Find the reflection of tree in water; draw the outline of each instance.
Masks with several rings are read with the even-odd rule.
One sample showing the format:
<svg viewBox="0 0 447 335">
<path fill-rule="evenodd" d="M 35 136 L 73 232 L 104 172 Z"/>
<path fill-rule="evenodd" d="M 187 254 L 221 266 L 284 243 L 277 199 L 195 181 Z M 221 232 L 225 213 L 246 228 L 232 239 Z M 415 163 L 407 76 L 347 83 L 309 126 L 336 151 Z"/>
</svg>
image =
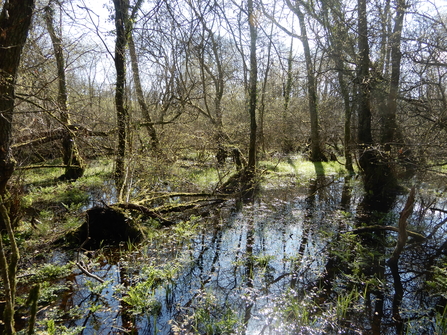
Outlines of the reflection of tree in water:
<svg viewBox="0 0 447 335">
<path fill-rule="evenodd" d="M 231 213 L 217 210 L 205 220 L 199 234 L 193 234 L 189 241 L 179 244 L 157 241 L 147 251 L 155 266 L 164 267 L 175 259 L 180 270 L 173 281 L 163 283 L 153 294 L 162 306 L 157 317 L 122 315 L 122 324 L 131 328 L 130 320 L 135 334 L 157 329 L 162 334 L 171 334 L 174 328 L 185 333 L 215 333 L 278 334 L 337 333 L 388 334 L 403 333 L 418 334 L 418 330 L 428 329 L 427 334 L 435 334 L 433 323 L 438 308 L 438 316 L 445 306 L 445 300 L 427 290 L 427 280 L 434 280 L 432 266 L 446 267 L 442 263 L 447 249 L 444 205 L 437 199 L 429 201 L 417 196 L 415 213 L 409 220 L 409 230 L 424 232 L 428 238 L 424 241 L 416 240 L 410 233 L 408 242 L 398 260 L 399 275 L 403 293 L 398 304 L 392 302 L 396 291 L 392 274 L 386 262 L 392 255 L 397 235 L 394 231 L 377 229 L 367 230 L 361 223 L 374 227 L 396 226 L 399 211 L 403 208 L 406 196 L 397 196 L 395 208 L 383 213 L 364 211 L 365 204 L 358 205 L 355 182 L 349 178 L 341 179 L 321 175 L 309 183 L 307 189 L 274 189 L 261 193 L 257 198 Z M 126 276 L 120 274 L 121 280 L 138 280 L 139 272 L 129 272 Z M 398 315 L 401 320 L 400 324 L 395 320 Z M 130 282 L 124 286 L 132 287 Z"/>
</svg>

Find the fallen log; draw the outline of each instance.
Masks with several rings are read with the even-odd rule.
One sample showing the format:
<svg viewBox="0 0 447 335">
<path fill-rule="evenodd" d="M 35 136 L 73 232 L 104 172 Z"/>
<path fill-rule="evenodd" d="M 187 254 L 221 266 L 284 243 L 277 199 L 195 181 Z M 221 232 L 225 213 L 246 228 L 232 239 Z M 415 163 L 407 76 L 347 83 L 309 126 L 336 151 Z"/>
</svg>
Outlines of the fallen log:
<svg viewBox="0 0 447 335">
<path fill-rule="evenodd" d="M 69 125 L 66 127 L 58 128 L 53 130 L 41 132 L 35 134 L 31 134 L 20 137 L 15 140 L 16 143 L 10 146 L 15 149 L 18 149 L 29 146 L 39 145 L 51 142 L 63 138 L 67 131 L 70 131 L 78 135 L 87 136 L 94 136 L 107 137 L 108 133 L 105 132 L 93 131 L 81 125 Z"/>
</svg>

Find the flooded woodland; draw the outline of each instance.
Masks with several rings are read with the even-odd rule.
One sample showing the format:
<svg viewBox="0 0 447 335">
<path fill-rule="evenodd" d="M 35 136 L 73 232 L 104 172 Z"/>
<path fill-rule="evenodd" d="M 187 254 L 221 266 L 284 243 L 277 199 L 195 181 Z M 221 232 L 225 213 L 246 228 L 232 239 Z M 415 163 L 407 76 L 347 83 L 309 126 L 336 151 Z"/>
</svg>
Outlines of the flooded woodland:
<svg viewBox="0 0 447 335">
<path fill-rule="evenodd" d="M 442 174 L 418 175 L 402 181 L 400 189 L 388 203 L 370 201 L 358 176 L 346 174 L 339 163 L 312 164 L 296 156 L 289 156 L 268 162 L 260 162 L 263 173 L 254 190 L 243 195 L 229 197 L 211 193 L 205 204 L 163 216 L 170 223 L 161 223 L 137 210 L 125 209 L 121 214 L 140 225 L 142 238 L 98 241 L 97 245 L 72 236 L 86 220 L 95 225 L 92 209 L 116 208 L 116 191 L 112 184 L 101 179 L 111 174 L 111 167 L 107 162 L 93 163 L 95 168 L 77 181 L 63 187 L 50 180 L 27 184 L 34 201 L 33 210 L 40 208 L 37 224 L 27 215 L 18 234 L 23 259 L 17 275 L 19 296 L 16 327 L 25 327 L 29 319 L 28 291 L 39 284 L 35 330 L 43 334 L 443 334 L 447 329 L 445 289 L 446 263 L 446 215 L 445 178 Z M 193 162 L 183 161 L 177 173 L 194 173 L 189 183 L 211 190 L 218 171 L 204 169 Z M 394 273 L 391 262 L 399 238 L 398 225 L 413 187 L 415 191 L 414 202 L 407 221 L 408 240 L 399 256 Z M 170 207 L 192 202 L 190 196 L 203 198 L 206 193 L 178 192 L 165 182 L 160 184 L 159 196 L 169 196 Z M 144 191 L 136 188 L 133 200 L 146 196 Z M 103 220 L 116 220 L 115 216 L 106 216 Z M 60 202 L 53 202 L 56 195 Z"/>
<path fill-rule="evenodd" d="M 444 1 L 381 0 L 0 0 L 0 289 L 0 335 L 221 335 L 287 335 L 292 334 L 447 335 L 447 7 Z"/>
</svg>

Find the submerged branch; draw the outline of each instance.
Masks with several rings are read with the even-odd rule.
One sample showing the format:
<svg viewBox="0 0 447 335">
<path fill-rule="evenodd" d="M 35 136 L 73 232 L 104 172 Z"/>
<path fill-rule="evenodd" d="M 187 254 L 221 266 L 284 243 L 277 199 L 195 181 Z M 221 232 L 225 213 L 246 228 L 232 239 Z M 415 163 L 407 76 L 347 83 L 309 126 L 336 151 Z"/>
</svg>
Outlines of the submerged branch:
<svg viewBox="0 0 447 335">
<path fill-rule="evenodd" d="M 392 226 L 372 225 L 374 226 L 371 226 L 363 227 L 352 230 L 353 233 L 358 234 L 366 232 L 381 231 L 385 230 L 389 231 L 393 231 L 399 233 L 399 228 Z M 421 234 L 412 231 L 406 230 L 407 235 L 411 237 L 412 237 L 418 241 L 421 242 L 423 241 L 427 238 Z"/>
<path fill-rule="evenodd" d="M 406 229 L 407 225 L 407 221 L 413 211 L 415 196 L 415 188 L 413 187 L 410 193 L 404 208 L 400 215 L 398 226 L 398 238 L 396 247 L 389 261 L 390 262 L 397 261 L 406 243 L 408 236 L 407 230 Z"/>
<path fill-rule="evenodd" d="M 81 272 L 85 274 L 85 275 L 98 281 L 101 283 L 104 283 L 104 280 L 96 275 L 90 272 L 83 266 L 78 262 L 76 262 L 77 267 L 81 270 Z"/>
</svg>

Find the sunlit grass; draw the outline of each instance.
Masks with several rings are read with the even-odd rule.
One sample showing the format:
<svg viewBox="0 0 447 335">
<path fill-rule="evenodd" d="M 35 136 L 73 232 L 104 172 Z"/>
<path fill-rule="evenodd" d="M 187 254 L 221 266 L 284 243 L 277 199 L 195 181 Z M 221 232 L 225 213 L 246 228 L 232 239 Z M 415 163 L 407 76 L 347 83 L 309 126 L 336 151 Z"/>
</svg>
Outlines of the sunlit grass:
<svg viewBox="0 0 447 335">
<path fill-rule="evenodd" d="M 315 177 L 319 175 L 331 175 L 346 174 L 346 170 L 344 166 L 338 162 L 334 161 L 329 162 L 315 163 L 309 161 L 298 155 L 295 156 L 287 156 L 279 159 L 259 162 L 259 168 L 268 172 L 280 175 L 294 175 L 301 179 L 307 180 Z"/>
<path fill-rule="evenodd" d="M 110 160 L 100 160 L 92 162 L 87 168 L 83 176 L 74 182 L 60 182 L 57 178 L 62 174 L 63 170 L 57 168 L 33 169 L 22 172 L 22 176 L 24 183 L 28 185 L 28 193 L 24 196 L 22 201 L 25 207 L 30 207 L 34 202 L 46 203 L 44 202 L 64 204 L 69 206 L 72 204 L 86 204 L 89 200 L 89 189 L 102 187 L 107 179 L 109 179 L 113 170 L 113 162 Z"/>
<path fill-rule="evenodd" d="M 217 185 L 219 181 L 219 177 L 218 173 L 216 169 L 211 167 L 202 168 L 201 169 L 193 168 L 186 172 L 187 173 L 185 177 L 193 183 L 200 188 L 205 189 L 213 188 Z"/>
</svg>

